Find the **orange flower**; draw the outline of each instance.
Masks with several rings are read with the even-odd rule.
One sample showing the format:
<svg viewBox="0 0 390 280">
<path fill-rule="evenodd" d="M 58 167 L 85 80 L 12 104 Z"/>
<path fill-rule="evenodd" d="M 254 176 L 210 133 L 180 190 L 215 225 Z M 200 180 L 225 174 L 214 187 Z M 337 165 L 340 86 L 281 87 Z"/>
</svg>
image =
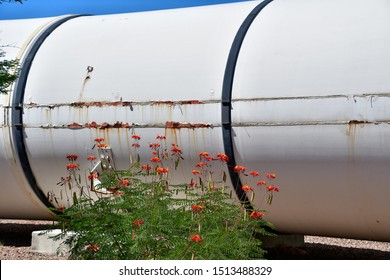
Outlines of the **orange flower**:
<svg viewBox="0 0 390 280">
<path fill-rule="evenodd" d="M 191 182 L 187 185 L 191 188 L 194 187 L 198 184 L 195 182 L 194 182 L 191 178 Z"/>
<path fill-rule="evenodd" d="M 246 192 L 247 191 L 253 191 L 253 188 L 247 185 L 243 185 L 245 186 L 242 186 L 242 190 Z"/>
<path fill-rule="evenodd" d="M 87 158 L 88 161 L 92 161 L 96 160 L 96 156 L 91 155 L 90 154 Z"/>
<path fill-rule="evenodd" d="M 176 144 L 172 144 L 172 146 L 171 150 L 173 153 L 174 154 L 181 154 L 182 152 L 182 151 Z"/>
<path fill-rule="evenodd" d="M 65 209 L 65 207 L 66 206 L 62 205 L 58 207 L 57 210 L 59 212 L 63 213 Z"/>
<path fill-rule="evenodd" d="M 201 171 L 194 169 L 193 171 L 192 169 L 192 174 L 197 175 L 201 174 Z"/>
<path fill-rule="evenodd" d="M 259 218 L 263 217 L 264 213 L 262 212 L 258 212 L 254 211 L 250 214 L 250 218 L 255 219 L 261 219 Z"/>
<path fill-rule="evenodd" d="M 165 168 L 159 167 L 157 169 L 157 173 L 162 174 L 167 174 L 169 172 L 169 168 Z"/>
<path fill-rule="evenodd" d="M 217 186 L 213 185 L 211 187 L 210 185 L 210 190 L 216 190 L 217 188 Z"/>
<path fill-rule="evenodd" d="M 119 185 L 124 186 L 129 186 L 130 184 L 130 182 L 126 179 L 122 180 L 119 181 Z"/>
<path fill-rule="evenodd" d="M 78 155 L 73 154 L 69 154 L 65 157 L 70 161 L 74 161 L 77 160 L 78 156 Z"/>
<path fill-rule="evenodd" d="M 192 211 L 197 213 L 201 213 L 202 211 L 203 206 L 199 205 L 192 205 L 191 207 Z"/>
<path fill-rule="evenodd" d="M 279 192 L 279 187 L 273 185 L 269 185 L 267 188 L 268 191 L 273 192 L 271 191 Z"/>
<path fill-rule="evenodd" d="M 191 238 L 191 240 L 197 243 L 199 243 L 203 241 L 201 237 L 198 235 L 192 235 Z"/>
<path fill-rule="evenodd" d="M 141 226 L 143 223 L 144 225 L 144 221 L 141 219 L 137 220 L 137 219 L 133 221 L 133 226 L 137 228 Z"/>
<path fill-rule="evenodd" d="M 67 170 L 69 171 L 73 171 L 77 169 L 78 169 L 78 164 L 67 164 Z"/>
<path fill-rule="evenodd" d="M 234 168 L 234 172 L 237 173 L 243 173 L 245 171 L 245 167 L 243 166 L 235 166 Z"/>
<path fill-rule="evenodd" d="M 160 147 L 160 143 L 150 143 L 149 146 L 151 149 L 156 149 Z"/>
<path fill-rule="evenodd" d="M 99 148 L 107 148 L 107 144 L 103 143 L 99 143 L 97 146 Z"/>
<path fill-rule="evenodd" d="M 227 155 L 225 154 L 217 153 L 216 156 L 220 161 L 224 162 L 228 162 L 229 159 Z"/>
<path fill-rule="evenodd" d="M 259 172 L 255 171 L 252 171 L 248 173 L 253 176 L 254 177 L 255 177 L 259 176 Z"/>
<path fill-rule="evenodd" d="M 96 173 L 92 173 L 88 175 L 88 179 L 91 180 L 97 178 L 98 178 L 98 174 Z"/>
<path fill-rule="evenodd" d="M 276 178 L 276 174 L 274 173 L 269 173 L 265 176 L 269 179 L 275 179 Z"/>
<path fill-rule="evenodd" d="M 99 143 L 104 141 L 104 138 L 95 138 L 94 141 Z"/>
<path fill-rule="evenodd" d="M 98 251 L 99 250 L 99 246 L 97 244 L 91 245 L 93 244 L 89 244 L 86 249 L 92 253 L 94 253 Z"/>
<path fill-rule="evenodd" d="M 197 163 L 196 167 L 202 167 L 207 166 L 207 163 L 206 163 L 201 162 Z"/>
<path fill-rule="evenodd" d="M 140 140 L 142 138 L 138 135 L 132 135 L 131 137 L 136 140 Z"/>
<path fill-rule="evenodd" d="M 141 169 L 145 170 L 149 170 L 153 167 L 151 165 L 147 164 L 144 165 L 143 166 L 142 164 Z"/>
<path fill-rule="evenodd" d="M 205 157 L 206 157 L 210 154 L 207 152 L 200 152 L 199 155 L 200 158 Z"/>
<path fill-rule="evenodd" d="M 154 157 L 149 160 L 155 163 L 157 163 L 161 162 L 161 159 L 159 157 Z"/>
<path fill-rule="evenodd" d="M 258 180 L 257 185 L 266 185 L 266 181 L 259 181 Z"/>
</svg>

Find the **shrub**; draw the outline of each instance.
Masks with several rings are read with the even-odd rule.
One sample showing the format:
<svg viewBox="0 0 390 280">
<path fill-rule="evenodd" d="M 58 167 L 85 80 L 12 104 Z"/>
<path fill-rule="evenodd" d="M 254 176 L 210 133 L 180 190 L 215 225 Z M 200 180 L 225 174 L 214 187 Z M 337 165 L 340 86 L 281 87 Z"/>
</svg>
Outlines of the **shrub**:
<svg viewBox="0 0 390 280">
<path fill-rule="evenodd" d="M 57 212 L 62 231 L 61 237 L 69 232 L 76 233 L 66 240 L 71 249 L 70 259 L 130 259 L 134 260 L 155 259 L 263 259 L 265 251 L 261 246 L 259 235 L 273 235 L 266 230 L 273 226 L 263 218 L 266 211 L 248 209 L 239 203 L 230 187 L 226 185 L 226 175 L 221 167 L 228 161 L 228 157 L 222 153 L 211 157 L 206 151 L 199 154 L 200 161 L 192 172 L 191 182 L 180 184 L 172 184 L 171 179 L 183 158 L 181 149 L 174 143 L 167 149 L 165 136 L 157 136 L 158 142 L 149 145 L 153 155 L 147 164 L 142 164 L 138 152 L 140 136 L 133 135 L 131 162 L 128 170 L 105 169 L 98 175 L 95 168 L 90 168 L 86 184 L 81 184 L 80 168 L 77 162 L 78 155 L 67 155 L 69 162 L 67 166 L 68 176 L 61 178 L 59 185 L 64 188 L 68 203 L 67 207 L 62 205 L 52 192 L 49 196 Z M 260 174 L 254 170 L 246 174 L 243 166 L 237 166 L 234 171 L 250 178 L 256 178 Z M 272 203 L 272 193 L 279 190 L 276 186 L 269 185 L 265 191 L 268 203 Z M 98 149 L 110 149 L 101 137 L 96 140 Z M 242 187 L 245 192 L 252 192 L 251 199 L 253 199 L 253 188 L 246 185 Z M 87 159 L 95 163 L 98 157 L 90 154 Z M 267 181 L 275 178 L 275 174 L 268 174 Z M 258 185 L 267 185 L 266 181 L 258 181 Z M 90 164 L 95 167 L 100 164 Z"/>
</svg>

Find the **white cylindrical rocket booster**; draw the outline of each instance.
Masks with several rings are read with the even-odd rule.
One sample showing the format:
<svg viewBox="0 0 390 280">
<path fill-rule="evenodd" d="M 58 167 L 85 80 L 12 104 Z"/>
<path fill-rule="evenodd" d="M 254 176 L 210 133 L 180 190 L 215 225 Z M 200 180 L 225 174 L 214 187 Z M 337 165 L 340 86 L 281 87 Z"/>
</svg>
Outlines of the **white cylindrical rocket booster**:
<svg viewBox="0 0 390 280">
<path fill-rule="evenodd" d="M 268 211 L 267 217 L 279 232 L 390 241 L 390 148 L 390 2 L 386 0 L 365 1 L 361 0 L 266 0 L 200 7 L 137 13 L 96 16 L 80 15 L 38 19 L 0 21 L 1 44 L 6 47 L 7 59 L 20 58 L 20 76 L 7 96 L 3 96 L 1 113 L 0 162 L 1 189 L 0 217 L 48 219 L 53 213 L 48 209 L 47 192 L 58 191 L 56 184 L 65 171 L 66 153 L 79 154 L 81 162 L 90 153 L 94 138 L 103 136 L 112 149 L 115 165 L 120 168 L 128 167 L 133 129 L 147 142 L 152 142 L 156 135 L 164 135 L 182 148 L 184 160 L 177 178 L 189 181 L 192 166 L 198 161 L 200 151 L 229 154 L 230 160 L 227 171 L 234 186 L 246 183 L 247 177 L 237 178 L 232 169 L 236 164 L 261 173 L 277 173 L 276 183 L 280 188 L 271 206 L 265 204 L 260 189 L 254 186 L 255 197 L 251 205 Z M 150 150 L 141 148 L 141 157 L 149 158 Z M 243 194 L 238 187 L 238 197 Z"/>
</svg>

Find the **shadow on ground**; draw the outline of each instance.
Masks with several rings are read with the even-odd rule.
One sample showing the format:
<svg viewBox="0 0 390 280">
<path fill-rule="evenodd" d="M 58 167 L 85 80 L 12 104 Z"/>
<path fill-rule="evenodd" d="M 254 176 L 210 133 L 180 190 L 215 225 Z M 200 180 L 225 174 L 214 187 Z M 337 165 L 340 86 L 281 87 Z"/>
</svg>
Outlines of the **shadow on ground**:
<svg viewBox="0 0 390 280">
<path fill-rule="evenodd" d="M 52 225 L 44 224 L 26 224 L 4 223 L 0 223 L 0 243 L 4 246 L 11 246 L 20 247 L 31 246 L 31 235 L 33 231 L 43 230 L 50 229 Z"/>
</svg>

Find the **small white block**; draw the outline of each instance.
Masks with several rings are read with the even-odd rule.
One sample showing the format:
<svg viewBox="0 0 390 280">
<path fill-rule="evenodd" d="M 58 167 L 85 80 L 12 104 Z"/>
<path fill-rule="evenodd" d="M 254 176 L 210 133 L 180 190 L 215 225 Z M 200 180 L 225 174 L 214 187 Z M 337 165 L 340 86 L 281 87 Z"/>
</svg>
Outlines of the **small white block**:
<svg viewBox="0 0 390 280">
<path fill-rule="evenodd" d="M 69 250 L 68 246 L 63 243 L 67 237 L 62 238 L 57 240 L 55 237 L 61 233 L 61 229 L 56 229 L 52 230 L 48 230 L 36 231 L 32 232 L 31 252 L 33 252 L 51 255 L 65 256 L 69 254 Z"/>
</svg>

